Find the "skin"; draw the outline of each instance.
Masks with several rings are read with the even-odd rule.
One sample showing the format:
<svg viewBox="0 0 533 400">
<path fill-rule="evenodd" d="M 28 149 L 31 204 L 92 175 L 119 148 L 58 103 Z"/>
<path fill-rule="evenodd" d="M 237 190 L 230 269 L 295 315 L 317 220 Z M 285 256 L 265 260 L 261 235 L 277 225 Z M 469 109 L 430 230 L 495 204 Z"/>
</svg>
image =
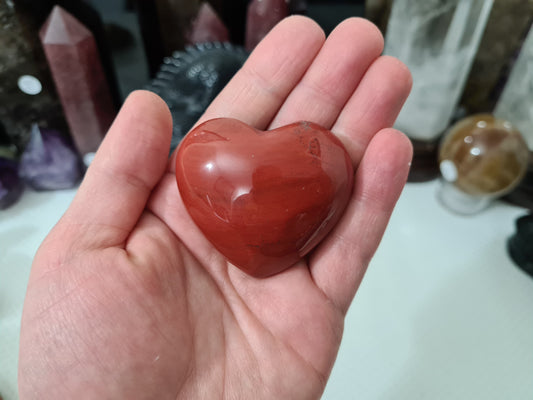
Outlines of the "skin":
<svg viewBox="0 0 533 400">
<path fill-rule="evenodd" d="M 309 19 L 297 16 L 283 20 L 258 46 L 247 62 L 209 107 L 199 122 L 216 117 L 234 117 L 260 129 L 274 128 L 299 120 L 310 120 L 330 129 L 343 141 L 352 158 L 355 171 L 355 187 L 349 205 L 336 228 L 304 261 L 268 279 L 253 279 L 225 261 L 194 225 L 181 202 L 174 175 L 174 157 L 167 159 L 171 135 L 171 117 L 163 101 L 150 92 L 131 93 L 102 144 L 69 209 L 45 239 L 34 259 L 25 302 L 20 336 L 19 381 L 20 399 L 316 399 L 322 395 L 341 341 L 344 317 L 385 229 L 391 213 L 405 183 L 412 154 L 410 141 L 391 127 L 411 88 L 411 77 L 406 67 L 394 58 L 382 56 L 383 39 L 377 28 L 365 20 L 353 18 L 342 22 L 326 40 L 321 29 Z"/>
</svg>

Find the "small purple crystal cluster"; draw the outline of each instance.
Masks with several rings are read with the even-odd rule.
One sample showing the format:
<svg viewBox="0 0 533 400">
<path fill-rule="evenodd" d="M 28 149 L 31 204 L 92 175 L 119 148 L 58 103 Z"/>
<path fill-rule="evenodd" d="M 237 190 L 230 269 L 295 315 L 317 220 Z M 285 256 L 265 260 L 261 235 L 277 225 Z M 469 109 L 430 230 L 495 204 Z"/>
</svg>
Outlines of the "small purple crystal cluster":
<svg viewBox="0 0 533 400">
<path fill-rule="evenodd" d="M 72 143 L 57 131 L 48 129 L 40 129 L 36 124 L 32 128 L 31 138 L 20 160 L 19 175 L 29 186 L 36 190 L 57 190 L 70 188 L 76 185 L 79 181 L 82 175 L 82 163 Z"/>
<path fill-rule="evenodd" d="M 0 157 L 0 209 L 4 209 L 15 203 L 21 197 L 25 184 L 37 191 L 67 189 L 76 186 L 84 174 L 84 168 L 79 156 L 72 142 L 57 131 L 49 129 L 40 129 L 37 125 L 33 125 L 30 140 L 21 156 L 19 161 L 12 159 Z"/>
</svg>

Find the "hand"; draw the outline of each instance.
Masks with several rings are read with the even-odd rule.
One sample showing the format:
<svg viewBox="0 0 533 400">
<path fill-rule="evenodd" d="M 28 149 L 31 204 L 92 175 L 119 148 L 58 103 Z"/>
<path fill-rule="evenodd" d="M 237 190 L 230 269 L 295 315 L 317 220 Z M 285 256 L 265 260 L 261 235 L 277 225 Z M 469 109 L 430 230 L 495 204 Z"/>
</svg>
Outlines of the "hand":
<svg viewBox="0 0 533 400">
<path fill-rule="evenodd" d="M 331 129 L 343 141 L 351 156 L 356 173 L 353 196 L 340 223 L 308 257 L 286 271 L 266 279 L 254 279 L 226 262 L 199 232 L 182 205 L 175 180 L 173 159 L 167 160 L 171 134 L 171 117 L 163 101 L 149 92 L 137 92 L 130 95 L 101 146 L 68 210 L 40 247 L 33 264 L 24 309 L 20 341 L 19 384 L 21 399 L 307 399 L 321 397 L 341 342 L 344 316 L 381 238 L 393 208 L 407 177 L 412 150 L 408 139 L 391 127 L 411 87 L 411 77 L 405 66 L 392 57 L 380 56 L 384 41 L 376 27 L 362 19 L 350 19 L 340 24 L 327 40 L 315 22 L 303 17 L 291 17 L 281 22 L 258 46 L 253 54 L 201 118 L 234 117 L 260 129 L 273 128 L 300 120 L 309 120 Z"/>
</svg>

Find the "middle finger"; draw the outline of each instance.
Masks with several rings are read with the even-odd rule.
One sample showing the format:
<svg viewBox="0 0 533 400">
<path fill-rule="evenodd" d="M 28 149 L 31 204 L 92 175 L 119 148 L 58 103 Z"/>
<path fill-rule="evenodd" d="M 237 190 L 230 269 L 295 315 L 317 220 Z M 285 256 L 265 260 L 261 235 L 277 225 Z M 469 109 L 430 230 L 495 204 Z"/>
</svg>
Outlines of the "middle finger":
<svg viewBox="0 0 533 400">
<path fill-rule="evenodd" d="M 329 36 L 315 59 L 297 86 L 294 88 L 270 125 L 271 129 L 301 120 L 307 120 L 316 123 L 329 129 L 332 125 L 371 64 L 379 56 L 383 49 L 383 37 L 377 28 L 366 20 L 359 18 L 349 18 L 337 26 Z"/>
</svg>

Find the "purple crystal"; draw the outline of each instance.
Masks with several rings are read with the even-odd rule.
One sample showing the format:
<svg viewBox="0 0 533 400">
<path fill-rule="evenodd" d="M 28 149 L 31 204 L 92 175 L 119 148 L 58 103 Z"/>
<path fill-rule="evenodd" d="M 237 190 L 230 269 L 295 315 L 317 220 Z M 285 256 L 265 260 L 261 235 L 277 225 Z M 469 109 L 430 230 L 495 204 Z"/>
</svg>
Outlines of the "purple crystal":
<svg viewBox="0 0 533 400">
<path fill-rule="evenodd" d="M 20 197 L 23 191 L 24 187 L 23 183 L 20 179 L 18 173 L 18 164 L 16 161 L 6 158 L 0 157 L 0 210 L 5 209 L 15 203 Z"/>
<path fill-rule="evenodd" d="M 82 171 L 81 162 L 78 154 L 74 149 L 73 144 L 65 137 L 55 130 L 41 129 L 35 124 L 32 128 L 31 138 L 21 158 L 19 172 L 20 177 L 30 186 L 37 190 L 52 190 L 65 189 L 73 187 L 78 183 L 82 176 Z"/>
</svg>

